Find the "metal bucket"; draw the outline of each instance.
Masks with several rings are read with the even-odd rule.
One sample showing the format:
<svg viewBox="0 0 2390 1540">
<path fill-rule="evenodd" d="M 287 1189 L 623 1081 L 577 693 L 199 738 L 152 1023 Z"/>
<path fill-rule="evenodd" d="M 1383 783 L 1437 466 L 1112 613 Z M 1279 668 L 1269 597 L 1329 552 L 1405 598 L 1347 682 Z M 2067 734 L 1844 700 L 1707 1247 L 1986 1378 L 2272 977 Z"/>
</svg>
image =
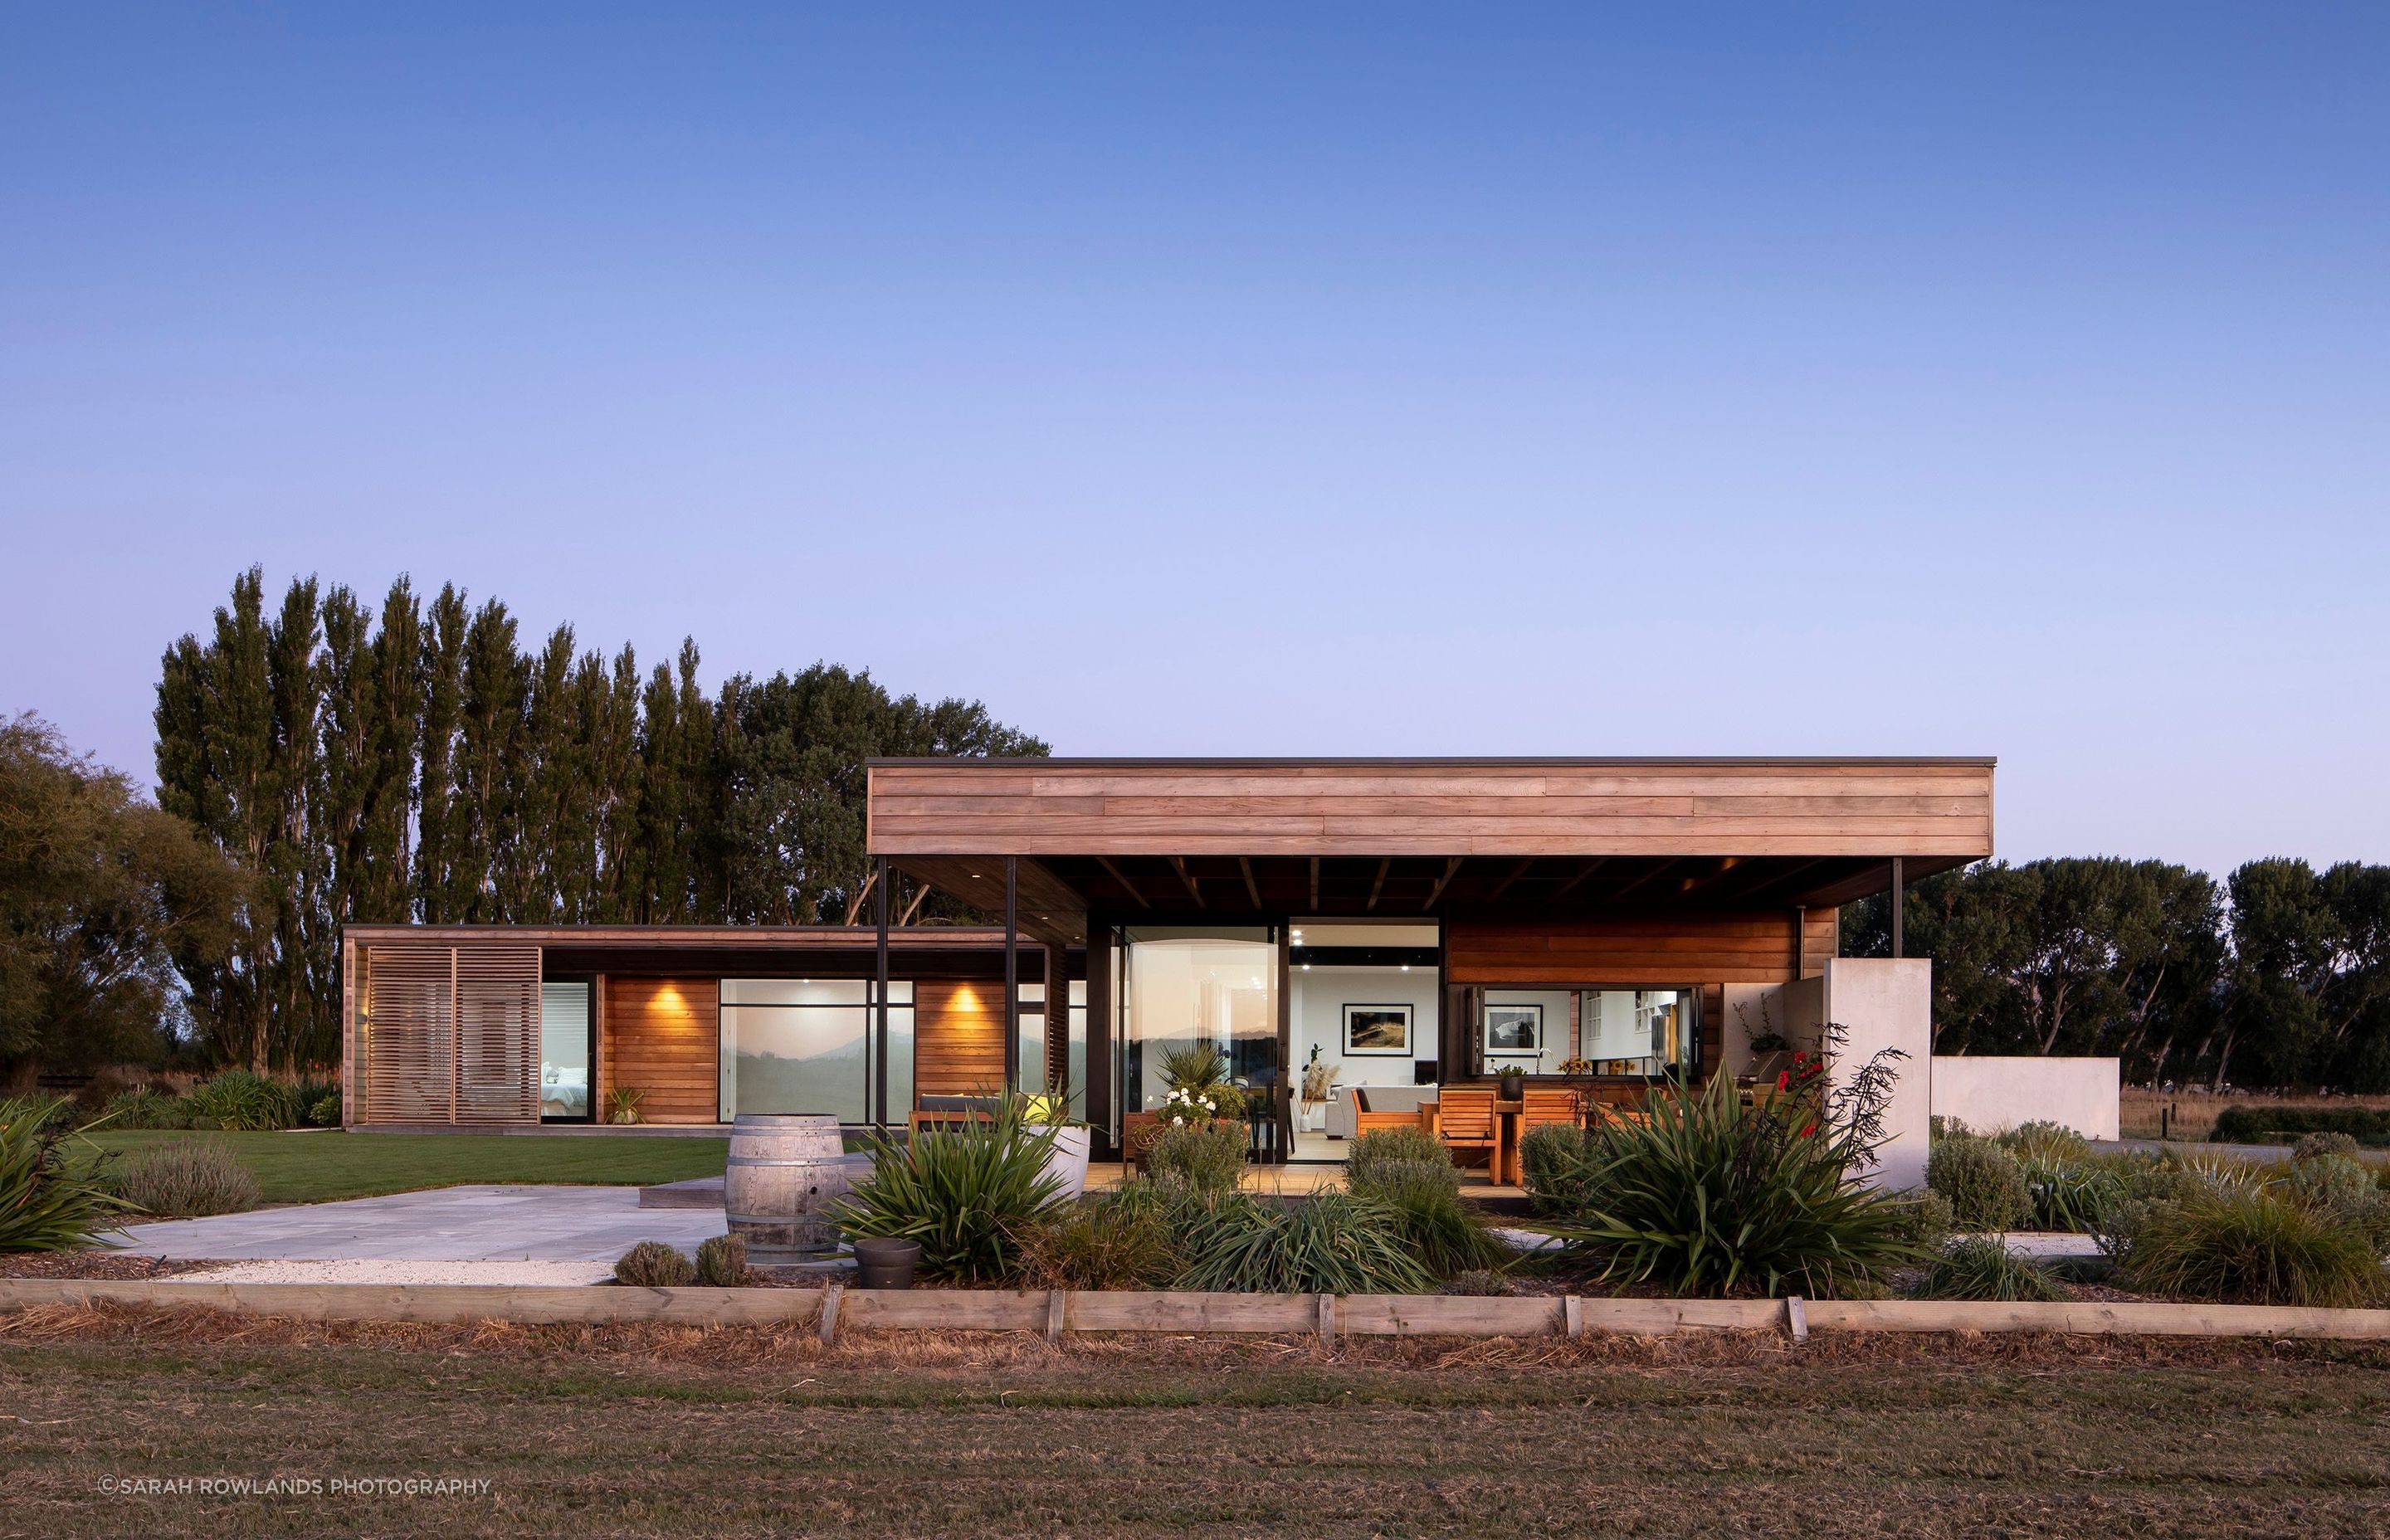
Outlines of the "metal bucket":
<svg viewBox="0 0 2390 1540">
<path fill-rule="evenodd" d="M 834 1253 L 839 1235 L 827 1212 L 851 1190 L 838 1118 L 825 1114 L 739 1114 L 734 1122 L 724 1187 L 726 1215 L 729 1230 L 744 1238 L 751 1260 L 763 1264 L 816 1260 Z"/>
</svg>

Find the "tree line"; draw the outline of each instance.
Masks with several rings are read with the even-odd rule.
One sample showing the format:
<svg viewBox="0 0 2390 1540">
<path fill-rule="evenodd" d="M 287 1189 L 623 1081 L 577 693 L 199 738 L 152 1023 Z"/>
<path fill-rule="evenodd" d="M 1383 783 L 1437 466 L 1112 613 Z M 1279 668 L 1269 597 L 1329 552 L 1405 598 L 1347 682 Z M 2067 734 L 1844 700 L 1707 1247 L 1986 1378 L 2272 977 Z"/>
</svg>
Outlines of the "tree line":
<svg viewBox="0 0 2390 1540">
<path fill-rule="evenodd" d="M 2372 1094 L 2390 1092 L 2390 866 L 2343 861 L 2319 872 L 2303 859 L 2269 858 L 2244 863 L 2223 880 L 2176 864 L 2070 857 L 2024 863 L 1984 862 L 1923 879 L 1908 889 L 1902 912 L 1906 952 L 1934 959 L 1937 1053 L 2115 1055 L 2130 1082 L 2322 1087 Z M 1844 907 L 1842 948 L 1846 956 L 1887 956 L 1889 905 L 1882 895 Z"/>
<path fill-rule="evenodd" d="M 695 643 L 644 674 L 631 648 L 584 650 L 568 623 L 528 648 L 503 602 L 473 604 L 452 584 L 426 598 L 402 575 L 374 608 L 347 587 L 297 579 L 269 609 L 261 570 L 240 574 L 207 635 L 186 634 L 164 653 L 156 705 L 158 804 L 254 879 L 235 907 L 226 946 L 183 945 L 173 956 L 215 1060 L 276 1069 L 334 1062 L 340 1054 L 340 931 L 346 923 L 853 923 L 863 918 L 872 869 L 865 851 L 865 759 L 874 755 L 1046 755 L 1045 742 L 995 721 L 979 702 L 894 697 L 864 674 L 826 663 L 762 679 L 740 674 L 710 697 L 700 683 Z M 909 887 L 890 894 L 897 913 L 917 922 L 963 917 L 951 899 Z"/>
</svg>

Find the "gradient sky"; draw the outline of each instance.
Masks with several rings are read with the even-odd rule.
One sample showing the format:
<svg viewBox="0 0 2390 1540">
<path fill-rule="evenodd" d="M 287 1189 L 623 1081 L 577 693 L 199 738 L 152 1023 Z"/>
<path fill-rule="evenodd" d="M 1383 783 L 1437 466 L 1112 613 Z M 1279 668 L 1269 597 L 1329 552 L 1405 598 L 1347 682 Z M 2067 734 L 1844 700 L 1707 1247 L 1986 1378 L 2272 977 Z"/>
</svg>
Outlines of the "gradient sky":
<svg viewBox="0 0 2390 1540">
<path fill-rule="evenodd" d="M 38 709 L 84 747 L 147 777 L 157 658 L 252 562 L 379 592 L 397 571 L 507 599 L 534 637 L 558 622 L 654 661 L 695 634 L 709 677 L 840 660 L 903 690 L 972 696 L 1073 753 L 1998 753 L 2000 853 L 2161 855 L 2218 869 L 2259 854 L 2390 858 L 2390 7 L 2338 6 L 1156 7 L 509 7 L 413 5 L 199 8 L 9 5 L 0 51 L 0 710 Z"/>
</svg>

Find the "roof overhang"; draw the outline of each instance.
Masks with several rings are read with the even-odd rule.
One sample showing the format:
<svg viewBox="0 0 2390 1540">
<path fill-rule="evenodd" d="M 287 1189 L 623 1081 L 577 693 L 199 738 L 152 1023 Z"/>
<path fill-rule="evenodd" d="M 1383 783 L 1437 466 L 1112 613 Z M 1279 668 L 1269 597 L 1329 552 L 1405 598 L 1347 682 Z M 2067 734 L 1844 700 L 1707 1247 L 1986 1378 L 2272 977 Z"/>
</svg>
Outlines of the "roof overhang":
<svg viewBox="0 0 2390 1540">
<path fill-rule="evenodd" d="M 1014 857 L 1022 903 L 1043 925 L 1073 930 L 1064 912 L 1090 907 L 1217 912 L 1376 912 L 1393 887 L 1406 912 L 1655 902 L 1829 905 L 1883 889 L 1885 863 L 1898 856 L 1917 877 L 1992 853 L 1994 761 L 1988 758 L 1738 758 L 1181 760 L 945 759 L 871 761 L 868 849 L 983 909 L 1002 909 L 1002 859 Z"/>
</svg>

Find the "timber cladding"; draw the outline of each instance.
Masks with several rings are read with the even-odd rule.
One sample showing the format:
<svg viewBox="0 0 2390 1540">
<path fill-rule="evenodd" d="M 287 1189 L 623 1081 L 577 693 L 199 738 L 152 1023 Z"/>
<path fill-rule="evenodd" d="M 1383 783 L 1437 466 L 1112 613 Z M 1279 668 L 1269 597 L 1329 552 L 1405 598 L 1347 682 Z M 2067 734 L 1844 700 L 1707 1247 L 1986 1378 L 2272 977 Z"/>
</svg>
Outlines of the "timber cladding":
<svg viewBox="0 0 2390 1540">
<path fill-rule="evenodd" d="M 972 1095 L 1003 1088 L 1005 1079 L 1002 982 L 920 982 L 916 984 L 915 1086 L 917 1095 Z"/>
<path fill-rule="evenodd" d="M 1453 920 L 1446 928 L 1447 982 L 1459 984 L 1664 986 L 1691 984 L 1778 983 L 1794 979 L 1794 940 L 1791 910 L 1749 913 L 1677 912 L 1577 921 L 1546 921 L 1516 924 Z M 1834 955 L 1838 932 L 1838 910 L 1814 908 L 1805 913 L 1803 974 L 1821 971 L 1824 959 Z"/>
<path fill-rule="evenodd" d="M 541 960 L 535 946 L 386 944 L 357 948 L 363 987 L 343 982 L 354 1017 L 356 1084 L 353 1119 L 366 1122 L 481 1123 L 536 1123 L 538 1117 Z"/>
<path fill-rule="evenodd" d="M 642 1093 L 641 1120 L 656 1123 L 717 1123 L 720 1114 L 718 982 L 711 978 L 646 978 L 610 976 L 604 980 L 600 1059 L 603 1068 L 597 1115 L 602 1118 L 607 1110 L 604 1099 L 616 1086 L 636 1086 Z"/>
<path fill-rule="evenodd" d="M 1987 760 L 1181 763 L 952 761 L 874 763 L 869 771 L 869 848 L 887 855 L 1726 855 L 1984 857 L 1992 852 L 1993 764 Z"/>
</svg>

